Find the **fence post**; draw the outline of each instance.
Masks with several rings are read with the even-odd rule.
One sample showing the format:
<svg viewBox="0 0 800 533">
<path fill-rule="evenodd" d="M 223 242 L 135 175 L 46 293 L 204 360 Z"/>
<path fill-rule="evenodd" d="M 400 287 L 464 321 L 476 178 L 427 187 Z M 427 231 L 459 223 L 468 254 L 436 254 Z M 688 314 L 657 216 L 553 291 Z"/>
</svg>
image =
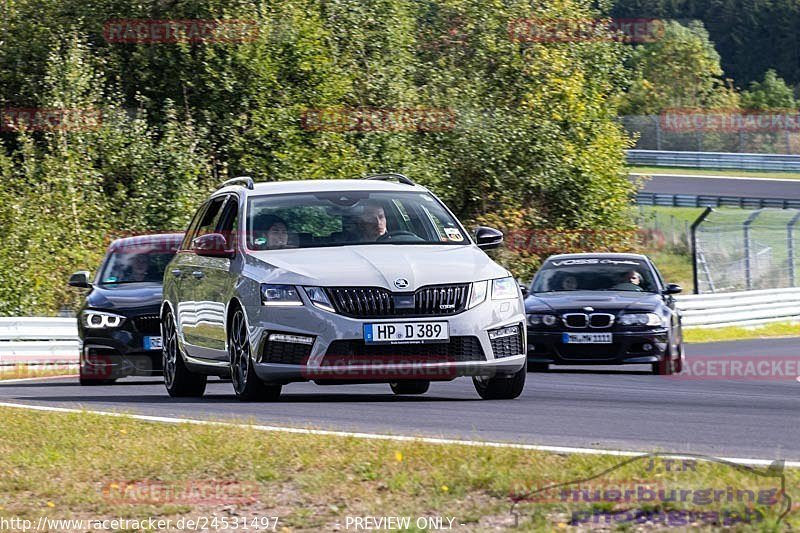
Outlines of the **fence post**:
<svg viewBox="0 0 800 533">
<path fill-rule="evenodd" d="M 794 228 L 800 219 L 800 209 L 787 224 L 787 233 L 788 265 L 790 286 L 793 287 L 797 286 L 795 268 L 796 266 L 795 261 Z"/>
<path fill-rule="evenodd" d="M 694 294 L 699 294 L 698 258 L 697 260 L 698 253 L 697 246 L 696 231 L 699 226 L 713 210 L 711 207 L 706 207 L 699 217 L 695 220 L 691 226 L 691 241 L 692 257 Z"/>
<path fill-rule="evenodd" d="M 744 261 L 745 269 L 745 282 L 747 291 L 752 289 L 752 275 L 750 245 L 750 227 L 755 219 L 760 215 L 762 209 L 759 209 L 750 214 L 747 219 L 743 224 L 744 253 L 745 253 Z"/>
</svg>

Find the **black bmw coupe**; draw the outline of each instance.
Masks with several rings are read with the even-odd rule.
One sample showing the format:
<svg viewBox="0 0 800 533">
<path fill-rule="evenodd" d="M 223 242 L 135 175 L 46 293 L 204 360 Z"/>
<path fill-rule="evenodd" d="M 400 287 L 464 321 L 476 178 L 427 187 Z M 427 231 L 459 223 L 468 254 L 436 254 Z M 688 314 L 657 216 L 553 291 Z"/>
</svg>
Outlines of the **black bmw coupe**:
<svg viewBox="0 0 800 533">
<path fill-rule="evenodd" d="M 528 369 L 536 371 L 547 370 L 550 364 L 567 365 L 587 365 L 650 364 L 654 374 L 667 375 L 681 371 L 684 358 L 680 313 L 676 310 L 674 295 L 682 291 L 680 286 L 666 283 L 652 261 L 643 254 L 564 254 L 549 257 L 535 276 L 525 298 L 528 336 Z"/>
<path fill-rule="evenodd" d="M 69 278 L 69 286 L 90 289 L 78 314 L 78 330 L 81 343 L 80 358 L 80 384 L 85 385 L 109 384 L 118 378 L 133 375 L 160 375 L 162 371 L 162 345 L 160 329 L 159 310 L 162 294 L 162 283 L 166 265 L 175 254 L 183 237 L 183 233 L 145 235 L 114 240 L 109 247 L 98 273 L 92 281 L 88 271 L 78 271 Z"/>
</svg>

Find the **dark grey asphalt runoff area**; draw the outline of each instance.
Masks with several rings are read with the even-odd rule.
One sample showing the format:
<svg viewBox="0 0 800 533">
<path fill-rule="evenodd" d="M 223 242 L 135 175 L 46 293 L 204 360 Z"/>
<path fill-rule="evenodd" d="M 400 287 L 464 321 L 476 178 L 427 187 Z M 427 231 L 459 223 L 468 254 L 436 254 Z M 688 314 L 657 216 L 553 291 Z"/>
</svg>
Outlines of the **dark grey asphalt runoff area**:
<svg viewBox="0 0 800 533">
<path fill-rule="evenodd" d="M 800 180 L 775 180 L 763 178 L 731 178 L 708 176 L 692 176 L 689 169 L 686 175 L 659 175 L 651 176 L 644 184 L 641 192 L 673 194 L 748 197 L 760 198 L 800 200 Z M 731 177 L 736 176 L 733 171 Z"/>
<path fill-rule="evenodd" d="M 523 396 L 513 401 L 480 401 L 469 379 L 434 384 L 425 396 L 396 398 L 385 384 L 335 386 L 319 386 L 309 383 L 289 384 L 278 403 L 241 403 L 235 399 L 229 382 L 211 381 L 204 399 L 169 399 L 162 383 L 153 378 L 126 378 L 111 386 L 80 387 L 76 378 L 19 383 L 0 384 L 0 401 L 118 411 L 182 418 L 251 420 L 261 423 L 325 429 L 513 442 L 532 444 L 651 451 L 697 453 L 731 457 L 800 460 L 800 383 L 794 377 L 753 380 L 679 379 L 650 375 L 644 366 L 619 367 L 559 367 L 547 373 L 530 373 Z M 687 345 L 687 361 L 695 363 L 709 357 L 786 358 L 800 360 L 800 337 L 752 341 Z"/>
</svg>

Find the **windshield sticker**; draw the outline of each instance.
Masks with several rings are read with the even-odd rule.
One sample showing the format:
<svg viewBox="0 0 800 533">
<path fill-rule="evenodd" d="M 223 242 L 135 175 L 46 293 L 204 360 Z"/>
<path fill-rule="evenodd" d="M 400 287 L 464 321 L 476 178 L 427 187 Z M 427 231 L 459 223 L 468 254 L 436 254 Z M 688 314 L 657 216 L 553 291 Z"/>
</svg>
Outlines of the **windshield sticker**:
<svg viewBox="0 0 800 533">
<path fill-rule="evenodd" d="M 455 241 L 460 242 L 464 240 L 462 235 L 458 229 L 454 228 L 443 228 L 447 236 L 451 241 Z"/>
<path fill-rule="evenodd" d="M 553 261 L 549 264 L 553 266 L 566 266 L 575 265 L 598 264 L 628 265 L 635 266 L 642 266 L 642 263 L 638 261 L 626 260 L 600 259 L 595 258 L 591 259 L 570 259 L 559 261 Z"/>
</svg>

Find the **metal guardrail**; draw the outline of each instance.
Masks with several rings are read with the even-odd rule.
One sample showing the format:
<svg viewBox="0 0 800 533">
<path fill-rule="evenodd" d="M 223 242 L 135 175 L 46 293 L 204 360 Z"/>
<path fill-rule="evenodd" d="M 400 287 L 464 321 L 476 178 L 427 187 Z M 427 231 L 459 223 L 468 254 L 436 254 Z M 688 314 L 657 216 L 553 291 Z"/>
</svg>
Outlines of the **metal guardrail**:
<svg viewBox="0 0 800 533">
<path fill-rule="evenodd" d="M 48 317 L 0 317 L 0 366 L 24 363 L 32 364 L 73 363 L 78 362 L 79 344 L 76 318 Z"/>
<path fill-rule="evenodd" d="M 782 154 L 737 153 L 717 152 L 663 151 L 653 150 L 637 150 L 627 150 L 627 161 L 629 165 L 719 169 L 759 170 L 788 171 L 800 171 L 800 155 Z"/>
<path fill-rule="evenodd" d="M 800 321 L 800 288 L 745 291 L 713 294 L 687 295 L 678 297 L 676 301 L 683 317 L 683 325 L 687 327 L 700 327 L 709 328 L 731 326 L 748 326 L 780 321 Z"/>
<path fill-rule="evenodd" d="M 783 209 L 800 209 L 800 200 L 794 199 L 761 198 L 749 197 L 703 195 L 694 195 L 661 193 L 639 192 L 636 196 L 636 204 L 641 205 L 652 205 L 672 207 L 732 207 L 746 209 L 776 208 Z"/>
<path fill-rule="evenodd" d="M 728 293 L 693 295 L 681 295 L 676 298 L 677 306 L 682 313 L 684 326 L 709 328 L 729 326 L 746 326 L 778 321 L 800 321 L 800 288 L 759 290 Z M 79 345 L 76 318 L 20 317 L 0 317 L 0 365 L 74 363 L 78 361 Z"/>
</svg>

